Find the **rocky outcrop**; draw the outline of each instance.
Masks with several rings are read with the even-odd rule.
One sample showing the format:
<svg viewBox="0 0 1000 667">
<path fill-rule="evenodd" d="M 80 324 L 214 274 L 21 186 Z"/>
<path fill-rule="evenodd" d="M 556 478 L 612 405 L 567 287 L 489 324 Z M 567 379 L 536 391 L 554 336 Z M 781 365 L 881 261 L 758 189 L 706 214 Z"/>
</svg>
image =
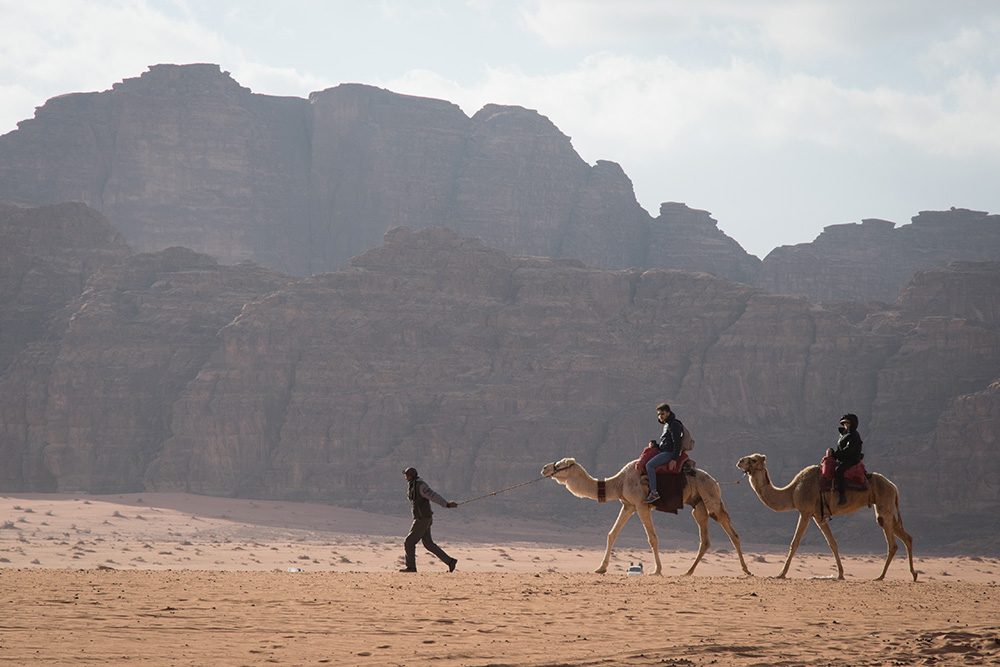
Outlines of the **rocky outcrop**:
<svg viewBox="0 0 1000 667">
<path fill-rule="evenodd" d="M 169 434 L 173 403 L 218 345 L 218 333 L 252 299 L 284 284 L 286 278 L 249 264 L 222 268 L 212 258 L 176 247 L 154 254 L 134 255 L 93 275 L 83 292 L 50 322 L 45 339 L 28 346 L 0 377 L 0 456 L 5 462 L 0 475 L 0 486 L 7 489 L 112 492 L 142 490 L 145 471 Z"/>
<path fill-rule="evenodd" d="M 666 267 L 694 271 L 703 271 L 738 282 L 752 284 L 756 282 L 761 268 L 761 261 L 754 256 L 746 254 L 736 242 L 717 228 L 718 222 L 706 211 L 691 209 L 684 203 L 670 202 L 661 204 L 659 216 L 653 221 L 643 266 Z"/>
<path fill-rule="evenodd" d="M 898 228 L 892 222 L 868 218 L 859 224 L 830 225 L 811 243 L 776 248 L 763 260 L 757 285 L 772 292 L 805 296 L 814 300 L 880 301 L 891 303 L 895 301 L 901 289 L 917 271 L 946 265 L 956 261 L 1000 261 L 1000 216 L 953 207 L 950 211 L 924 211 L 912 218 L 912 223 Z"/>
<path fill-rule="evenodd" d="M 961 474 L 969 521 L 985 520 L 996 501 L 987 456 L 995 438 L 996 368 L 1000 367 L 1000 329 L 995 320 L 997 264 L 960 264 L 918 275 L 897 307 L 827 307 L 699 273 L 670 270 L 598 270 L 574 260 L 514 257 L 445 229 L 396 229 L 341 271 L 292 281 L 251 265 L 221 266 L 204 256 L 180 249 L 133 256 L 94 275 L 45 337 L 23 349 L 0 379 L 0 453 L 7 462 L 0 483 L 4 489 L 113 491 L 156 489 L 210 494 L 319 500 L 370 508 L 403 508 L 395 493 L 386 494 L 404 462 L 430 471 L 451 497 L 471 497 L 536 476 L 541 463 L 572 454 L 597 474 L 612 474 L 658 432 L 651 407 L 667 399 L 697 435 L 697 461 L 723 481 L 735 477 L 734 460 L 751 451 L 765 451 L 774 480 L 785 481 L 835 441 L 835 419 L 846 410 L 860 414 L 869 467 L 895 479 L 902 489 L 908 524 L 928 544 L 951 524 L 952 474 Z M 495 501 L 494 509 L 539 516 L 591 514 L 593 508 L 540 484 Z M 726 490 L 741 529 L 762 541 L 786 541 L 789 527 L 738 486 Z M 938 471 L 927 466 L 933 448 L 946 446 L 955 459 Z"/>
<path fill-rule="evenodd" d="M 0 138 L 0 198 L 34 204 L 79 200 L 104 213 L 138 251 L 156 251 L 178 244 L 212 256 L 227 264 L 249 259 L 289 274 L 308 275 L 343 267 L 349 258 L 378 245 L 387 229 L 401 224 L 414 228 L 446 226 L 512 254 L 576 258 L 599 267 L 653 266 L 678 260 L 686 267 L 746 282 L 746 266 L 757 261 L 711 224 L 691 225 L 671 215 L 654 222 L 637 202 L 629 179 L 617 164 L 601 160 L 591 167 L 579 157 L 568 138 L 546 116 L 518 106 L 487 105 L 470 119 L 454 103 L 410 96 L 357 84 L 347 84 L 311 94 L 307 100 L 252 94 L 215 65 L 184 65 L 158 65 L 101 93 L 69 94 L 50 100 L 16 130 Z"/>
<path fill-rule="evenodd" d="M 131 252 L 120 235 L 98 212 L 79 204 L 62 204 L 38 208 L 13 206 L 0 203 L 0 372 L 29 343 L 42 337 L 48 320 L 81 292 L 88 279 L 101 268 L 117 262 Z"/>
</svg>

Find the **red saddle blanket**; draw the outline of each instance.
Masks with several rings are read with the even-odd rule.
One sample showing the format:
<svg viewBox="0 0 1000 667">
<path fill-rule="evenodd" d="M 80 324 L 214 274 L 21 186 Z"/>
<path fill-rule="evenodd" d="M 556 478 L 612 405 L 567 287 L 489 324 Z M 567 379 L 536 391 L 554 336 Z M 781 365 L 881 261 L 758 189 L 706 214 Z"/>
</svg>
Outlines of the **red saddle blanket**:
<svg viewBox="0 0 1000 667">
<path fill-rule="evenodd" d="M 670 462 L 675 464 L 675 471 L 669 471 L 669 465 L 660 466 L 656 468 L 657 480 L 657 490 L 661 498 L 653 504 L 655 509 L 676 514 L 683 506 L 683 496 L 687 475 L 680 473 L 684 463 L 688 460 L 687 452 L 682 452 L 680 458 Z M 658 448 L 651 446 L 647 446 L 636 463 L 637 468 L 642 476 L 646 474 L 645 464 L 659 452 Z"/>
<path fill-rule="evenodd" d="M 679 458 L 675 459 L 667 464 L 657 467 L 655 471 L 659 474 L 679 474 L 684 464 L 689 458 L 687 452 L 682 452 Z M 641 454 L 636 464 L 637 468 L 640 473 L 646 473 L 646 463 L 654 456 L 659 453 L 659 448 L 652 446 L 647 446 Z M 671 470 L 669 463 L 674 463 L 674 468 Z"/>
<path fill-rule="evenodd" d="M 863 490 L 868 488 L 867 475 L 863 460 L 846 470 L 844 475 L 845 485 L 849 488 Z M 821 486 L 823 490 L 828 490 L 832 488 L 837 460 L 831 456 L 824 456 L 820 464 L 821 478 Z"/>
</svg>

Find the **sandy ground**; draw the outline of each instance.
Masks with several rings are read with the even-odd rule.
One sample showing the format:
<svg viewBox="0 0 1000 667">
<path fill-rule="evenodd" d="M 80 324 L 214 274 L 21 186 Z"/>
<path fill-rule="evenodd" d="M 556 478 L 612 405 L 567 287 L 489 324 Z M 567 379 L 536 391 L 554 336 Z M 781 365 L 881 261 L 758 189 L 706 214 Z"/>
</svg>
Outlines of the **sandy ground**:
<svg viewBox="0 0 1000 667">
<path fill-rule="evenodd" d="M 477 522 L 456 511 L 437 510 L 436 541 L 461 561 L 454 575 L 418 546 L 418 574 L 397 573 L 408 519 L 311 504 L 210 498 L 177 494 L 73 496 L 27 494 L 0 498 L 0 664 L 68 664 L 617 665 L 996 664 L 1000 659 L 1000 558 L 971 556 L 923 557 L 917 548 L 918 583 L 910 582 L 902 547 L 885 582 L 870 581 L 881 569 L 883 554 L 843 554 L 847 581 L 835 581 L 833 558 L 824 551 L 797 555 L 787 580 L 772 579 L 784 560 L 784 547 L 743 545 L 754 577 L 742 577 L 732 546 L 720 536 L 693 577 L 682 577 L 695 554 L 662 548 L 665 577 L 625 576 L 630 561 L 652 565 L 648 547 L 633 538 L 617 549 L 607 575 L 592 574 L 603 553 L 591 530 L 583 544 L 553 544 L 546 525 L 522 521 Z"/>
</svg>

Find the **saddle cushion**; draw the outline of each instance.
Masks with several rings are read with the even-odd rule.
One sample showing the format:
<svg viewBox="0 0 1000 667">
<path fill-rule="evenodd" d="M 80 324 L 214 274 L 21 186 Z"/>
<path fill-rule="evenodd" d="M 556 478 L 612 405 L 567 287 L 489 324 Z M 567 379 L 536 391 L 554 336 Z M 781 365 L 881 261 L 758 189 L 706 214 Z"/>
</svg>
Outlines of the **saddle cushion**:
<svg viewBox="0 0 1000 667">
<path fill-rule="evenodd" d="M 844 479 L 846 487 L 851 489 L 864 490 L 868 489 L 867 474 L 863 461 L 861 461 L 845 471 Z M 820 464 L 821 476 L 821 486 L 822 490 L 829 490 L 833 488 L 833 483 L 836 465 L 836 460 L 831 456 L 824 456 Z"/>
<path fill-rule="evenodd" d="M 683 465 L 689 458 L 687 452 L 682 452 L 679 458 L 673 460 L 667 464 L 656 467 L 659 481 L 659 474 L 678 474 L 682 471 Z M 641 454 L 636 464 L 638 471 L 643 475 L 646 471 L 646 465 L 649 460 L 659 453 L 659 448 L 652 446 L 647 446 Z M 674 470 L 670 470 L 669 463 L 674 463 Z"/>
</svg>

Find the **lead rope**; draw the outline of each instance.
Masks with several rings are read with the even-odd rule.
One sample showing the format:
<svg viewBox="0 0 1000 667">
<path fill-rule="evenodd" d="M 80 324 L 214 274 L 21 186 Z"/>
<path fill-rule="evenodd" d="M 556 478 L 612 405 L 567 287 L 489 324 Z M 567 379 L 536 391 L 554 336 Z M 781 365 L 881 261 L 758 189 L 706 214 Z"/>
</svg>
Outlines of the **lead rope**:
<svg viewBox="0 0 1000 667">
<path fill-rule="evenodd" d="M 459 502 L 455 505 L 460 506 L 466 504 L 485 498 L 498 495 L 497 494 L 534 483 L 547 478 L 543 475 L 541 475 L 534 479 L 497 490 L 491 492 L 480 496 Z"/>
</svg>

